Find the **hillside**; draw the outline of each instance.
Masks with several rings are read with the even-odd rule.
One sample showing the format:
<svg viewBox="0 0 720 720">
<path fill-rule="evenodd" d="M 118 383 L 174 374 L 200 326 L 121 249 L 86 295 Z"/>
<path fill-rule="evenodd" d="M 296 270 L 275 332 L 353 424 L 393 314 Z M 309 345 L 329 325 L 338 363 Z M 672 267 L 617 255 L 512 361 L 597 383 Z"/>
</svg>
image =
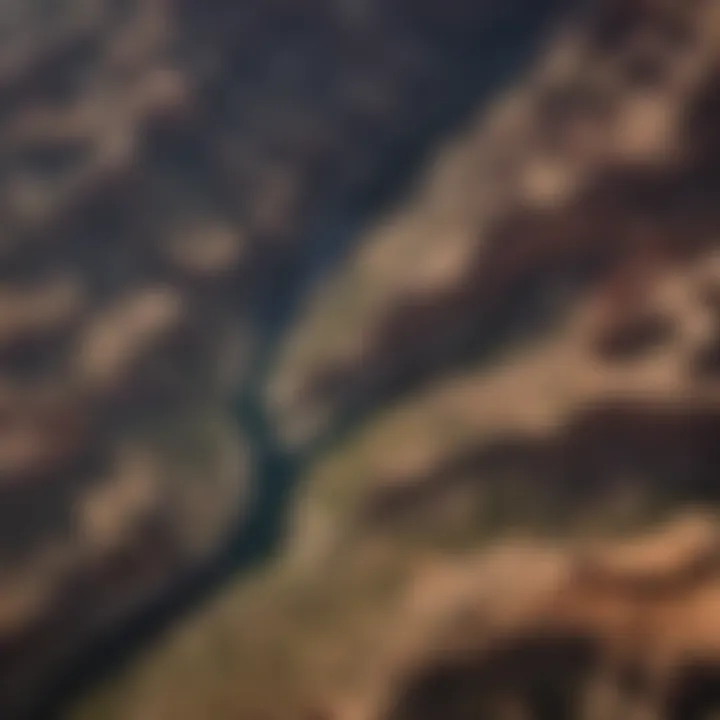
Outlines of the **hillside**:
<svg viewBox="0 0 720 720">
<path fill-rule="evenodd" d="M 0 205 L 2 209 L 0 315 L 0 715 L 12 718 L 56 713 L 80 720 L 194 720 L 201 717 L 279 720 L 400 720 L 639 717 L 699 719 L 720 688 L 720 649 L 711 612 L 717 594 L 717 466 L 720 443 L 720 143 L 720 15 L 717 3 L 601 0 L 589 3 L 388 2 L 157 0 L 130 3 L 69 1 L 56 17 L 31 4 L 9 3 L 0 69 Z M 624 535 L 663 523 L 647 552 Z M 599 541 L 600 555 L 579 551 Z"/>
<path fill-rule="evenodd" d="M 282 450 L 264 425 L 263 374 L 305 288 L 337 256 L 379 201 L 393 192 L 417 158 L 533 52 L 534 40 L 556 9 L 532 10 L 532 2 L 511 2 L 501 9 L 453 1 L 440 11 L 433 4 L 294 2 L 68 0 L 54 9 L 42 1 L 7 2 L 0 9 L 0 208 L 0 600 L 0 715 L 11 719 L 36 710 L 43 716 L 104 654 L 105 637 L 141 634 L 157 622 L 222 580 L 226 571 L 262 553 L 276 531 L 263 526 L 268 486 L 265 467 L 282 465 Z M 526 10 L 527 21 L 517 25 L 513 13 Z"/>
</svg>

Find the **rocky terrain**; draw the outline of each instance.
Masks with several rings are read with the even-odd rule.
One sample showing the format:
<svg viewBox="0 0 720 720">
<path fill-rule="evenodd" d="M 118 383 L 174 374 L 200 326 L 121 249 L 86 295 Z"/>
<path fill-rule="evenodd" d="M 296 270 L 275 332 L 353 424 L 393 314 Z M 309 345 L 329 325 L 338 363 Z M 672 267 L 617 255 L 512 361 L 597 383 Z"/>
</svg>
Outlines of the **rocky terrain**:
<svg viewBox="0 0 720 720">
<path fill-rule="evenodd" d="M 405 2 L 167 0 L 68 2 L 54 15 L 41 2 L 13 1 L 0 21 L 0 448 L 0 715 L 118 719 L 360 720 L 700 718 L 718 698 L 720 647 L 713 618 L 719 579 L 716 469 L 720 456 L 720 143 L 720 6 L 715 1 L 599 0 L 588 3 Z M 228 571 L 208 598 L 97 686 L 63 691 L 63 678 L 109 632 L 195 578 L 221 554 Z M 643 541 L 608 539 L 688 509 L 694 513 Z"/>
<path fill-rule="evenodd" d="M 457 584 L 451 605 L 435 609 L 431 656 L 416 648 L 400 692 L 389 704 L 389 718 L 484 717 L 593 718 L 703 718 L 718 700 L 717 635 L 718 549 L 717 519 L 706 516 L 684 516 L 644 537 L 603 542 L 580 553 L 545 545 L 514 544 L 475 563 L 473 583 Z M 448 608 L 454 607 L 454 622 L 447 623 Z"/>
<path fill-rule="evenodd" d="M 0 209 L 0 647 L 0 715 L 10 718 L 51 711 L 49 690 L 103 634 L 182 588 L 257 524 L 265 488 L 263 458 L 273 452 L 273 439 L 260 432 L 264 403 L 258 396 L 268 360 L 303 290 L 350 241 L 354 226 L 389 192 L 424 149 L 530 55 L 541 30 L 562 4 L 539 11 L 523 0 L 498 9 L 453 1 L 440 11 L 433 3 L 235 2 L 71 0 L 55 7 L 37 0 L 13 0 L 0 7 Z M 514 22 L 517 11 L 527 11 L 527 21 Z"/>
</svg>

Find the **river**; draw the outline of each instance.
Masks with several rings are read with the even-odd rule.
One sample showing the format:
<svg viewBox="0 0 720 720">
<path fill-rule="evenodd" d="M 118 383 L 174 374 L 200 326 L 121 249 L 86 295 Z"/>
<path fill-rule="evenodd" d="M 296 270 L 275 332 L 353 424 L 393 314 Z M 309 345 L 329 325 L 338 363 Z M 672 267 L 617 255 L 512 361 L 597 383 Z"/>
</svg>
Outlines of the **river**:
<svg viewBox="0 0 720 720">
<path fill-rule="evenodd" d="M 467 71 L 457 79 L 449 101 L 438 108 L 432 121 L 422 128 L 422 133 L 409 133 L 383 161 L 381 170 L 362 194 L 351 198 L 330 198 L 315 227 L 307 233 L 309 250 L 280 295 L 276 294 L 260 314 L 263 336 L 244 392 L 234 399 L 232 410 L 242 434 L 252 449 L 254 488 L 253 504 L 241 525 L 212 562 L 175 585 L 165 596 L 86 648 L 77 661 L 58 676 L 38 701 L 29 717 L 45 720 L 65 717 L 78 698 L 134 660 L 172 625 L 182 621 L 183 616 L 222 590 L 223 584 L 271 558 L 277 550 L 288 508 L 287 499 L 304 467 L 312 461 L 312 456 L 295 457 L 280 445 L 262 402 L 262 392 L 282 342 L 307 293 L 325 273 L 332 271 L 356 242 L 366 224 L 400 197 L 440 139 L 450 135 L 484 102 L 529 64 L 548 20 L 554 18 L 565 4 L 559 1 L 538 4 L 537 12 L 512 21 L 502 28 L 494 28 L 487 45 L 457 47 Z M 333 441 L 332 435 L 317 446 L 327 448 Z"/>
</svg>

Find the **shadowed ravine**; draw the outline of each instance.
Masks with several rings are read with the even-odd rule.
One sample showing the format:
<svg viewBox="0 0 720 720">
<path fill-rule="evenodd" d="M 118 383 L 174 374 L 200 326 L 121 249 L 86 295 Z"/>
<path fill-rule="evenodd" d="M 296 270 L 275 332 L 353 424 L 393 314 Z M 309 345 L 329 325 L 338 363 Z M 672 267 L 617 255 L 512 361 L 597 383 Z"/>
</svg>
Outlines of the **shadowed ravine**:
<svg viewBox="0 0 720 720">
<path fill-rule="evenodd" d="M 280 346 L 306 294 L 324 273 L 329 272 L 352 246 L 366 224 L 401 196 L 438 142 L 449 135 L 494 92 L 502 88 L 530 62 L 547 23 L 558 14 L 563 2 L 554 2 L 525 17 L 521 27 L 516 17 L 487 34 L 486 42 L 457 48 L 466 56 L 468 75 L 457 79 L 452 101 L 438 108 L 435 119 L 421 137 L 410 137 L 384 159 L 382 177 L 376 177 L 360 198 L 335 204 L 318 222 L 302 267 L 294 268 L 292 276 L 268 306 L 258 309 L 258 324 L 264 332 L 246 388 L 236 400 L 232 411 L 251 450 L 253 489 L 251 504 L 243 524 L 212 561 L 166 593 L 164 597 L 84 650 L 52 684 L 26 716 L 42 720 L 62 717 L 78 698 L 134 660 L 147 647 L 187 613 L 216 593 L 227 581 L 268 560 L 281 549 L 285 519 L 290 509 L 289 499 L 298 476 L 317 453 L 326 451 L 356 420 L 336 426 L 301 458 L 290 455 L 280 444 L 262 402 L 263 389 Z"/>
</svg>

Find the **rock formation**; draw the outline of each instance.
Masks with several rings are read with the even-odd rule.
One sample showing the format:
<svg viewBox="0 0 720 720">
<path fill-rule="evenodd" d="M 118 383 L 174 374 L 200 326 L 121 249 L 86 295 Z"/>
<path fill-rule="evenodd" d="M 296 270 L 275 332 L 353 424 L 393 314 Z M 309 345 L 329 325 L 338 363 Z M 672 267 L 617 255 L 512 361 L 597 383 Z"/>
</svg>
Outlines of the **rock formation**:
<svg viewBox="0 0 720 720">
<path fill-rule="evenodd" d="M 712 695 L 720 664 L 712 611 L 717 602 L 716 523 L 680 525 L 648 550 L 609 545 L 575 556 L 578 537 L 651 523 L 684 507 L 716 504 L 720 422 L 720 275 L 718 271 L 720 70 L 718 4 L 706 1 L 600 0 L 564 13 L 570 3 L 432 1 L 218 0 L 69 1 L 55 14 L 34 0 L 12 0 L 0 17 L 0 716 L 21 719 L 94 642 L 205 569 L 240 528 L 280 535 L 257 572 L 243 574 L 167 637 L 149 659 L 74 707 L 77 717 L 194 720 L 199 717 L 293 718 L 317 712 L 336 718 L 466 718 L 471 711 L 495 718 L 609 717 L 609 707 L 689 720 Z M 290 507 L 269 519 L 264 497 L 287 485 Z M 247 559 L 260 543 L 253 537 L 236 552 Z"/>
</svg>

